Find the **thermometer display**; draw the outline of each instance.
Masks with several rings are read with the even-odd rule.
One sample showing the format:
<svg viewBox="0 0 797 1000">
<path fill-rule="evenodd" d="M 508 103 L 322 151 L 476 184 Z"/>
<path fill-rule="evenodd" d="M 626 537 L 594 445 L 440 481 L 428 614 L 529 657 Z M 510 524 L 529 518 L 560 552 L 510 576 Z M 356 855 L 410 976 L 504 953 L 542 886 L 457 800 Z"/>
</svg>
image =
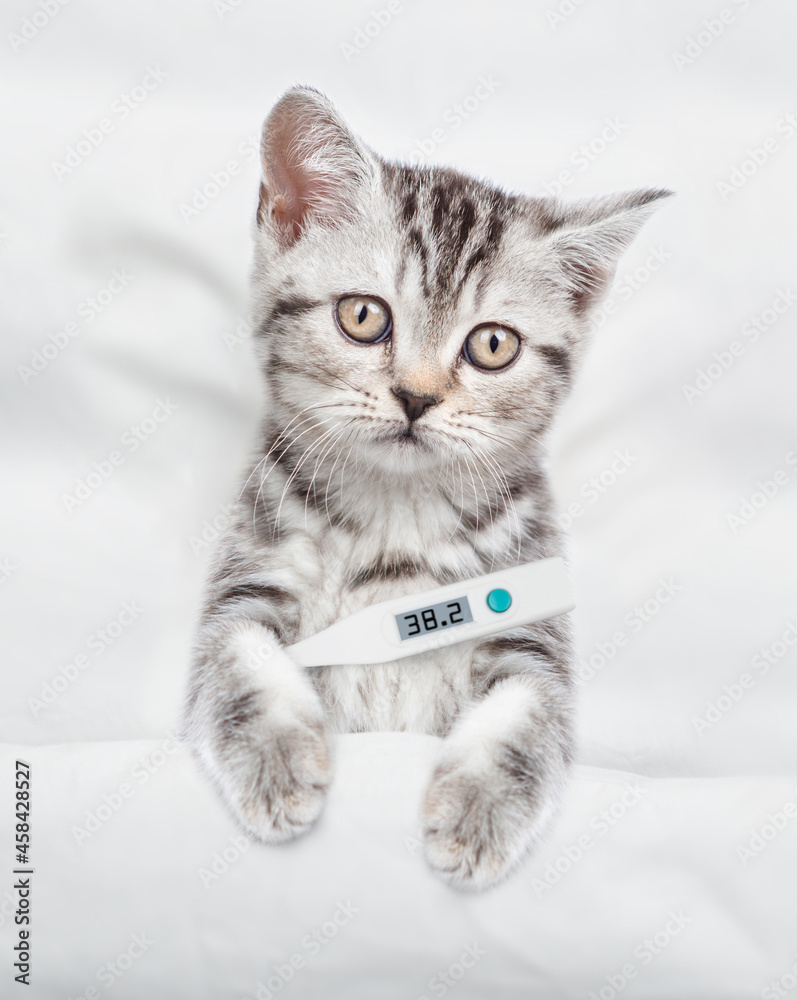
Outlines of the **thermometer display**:
<svg viewBox="0 0 797 1000">
<path fill-rule="evenodd" d="M 400 637 L 402 641 L 461 624 L 473 622 L 473 617 L 468 599 L 465 595 L 446 602 L 437 603 L 408 612 L 394 616 L 398 627 Z"/>
</svg>

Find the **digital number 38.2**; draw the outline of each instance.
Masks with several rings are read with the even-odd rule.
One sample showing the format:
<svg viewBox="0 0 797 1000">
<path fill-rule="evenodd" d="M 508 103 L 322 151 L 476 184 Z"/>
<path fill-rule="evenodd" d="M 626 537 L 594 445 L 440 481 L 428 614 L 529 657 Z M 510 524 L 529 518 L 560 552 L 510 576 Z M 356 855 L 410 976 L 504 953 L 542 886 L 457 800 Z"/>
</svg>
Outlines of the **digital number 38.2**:
<svg viewBox="0 0 797 1000">
<path fill-rule="evenodd" d="M 440 627 L 461 623 L 463 619 L 461 605 L 457 600 L 444 605 L 448 612 L 448 618 L 438 622 L 434 608 L 421 609 L 417 612 L 406 614 L 402 616 L 408 624 L 408 638 L 424 632 L 432 631 Z"/>
</svg>

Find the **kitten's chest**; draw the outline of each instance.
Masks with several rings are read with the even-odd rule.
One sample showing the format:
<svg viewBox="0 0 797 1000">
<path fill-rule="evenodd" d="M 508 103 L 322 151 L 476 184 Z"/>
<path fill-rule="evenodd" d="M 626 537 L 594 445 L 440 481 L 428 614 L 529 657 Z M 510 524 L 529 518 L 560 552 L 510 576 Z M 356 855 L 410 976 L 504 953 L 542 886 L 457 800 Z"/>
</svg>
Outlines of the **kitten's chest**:
<svg viewBox="0 0 797 1000">
<path fill-rule="evenodd" d="M 437 733 L 445 732 L 470 694 L 470 660 L 472 643 L 462 642 L 429 652 L 387 663 L 337 665 L 310 669 L 311 677 L 327 707 L 333 726 L 340 731 L 375 730 L 410 730 Z M 328 533 L 318 543 L 317 571 L 298 588 L 302 610 L 299 640 L 313 634 L 361 609 L 388 599 L 413 595 L 447 582 L 435 568 L 445 565 L 445 578 L 453 574 L 462 578 L 475 575 L 472 552 L 460 555 L 453 548 L 444 555 L 430 543 L 424 544 L 404 535 L 404 546 L 378 546 Z M 287 559 L 295 565 L 297 553 Z"/>
<path fill-rule="evenodd" d="M 352 474 L 346 477 L 348 488 L 346 510 L 331 513 L 324 503 L 307 503 L 304 494 L 294 495 L 278 481 L 271 482 L 272 498 L 288 527 L 280 544 L 269 553 L 269 561 L 278 565 L 280 574 L 301 601 L 300 640 L 371 604 L 479 575 L 487 564 L 499 568 L 503 556 L 516 553 L 507 536 L 512 522 L 507 511 L 495 516 L 490 511 L 489 530 L 484 530 L 486 515 L 482 505 L 482 521 L 473 523 L 459 501 L 438 488 L 441 472 L 413 478 L 405 475 L 394 482 L 376 475 Z"/>
<path fill-rule="evenodd" d="M 419 517 L 386 516 L 368 531 L 357 532 L 332 529 L 327 524 L 287 547 L 279 556 L 286 572 L 311 565 L 311 571 L 296 575 L 296 588 L 301 604 L 301 628 L 299 638 L 304 638 L 372 604 L 433 589 L 445 583 L 478 575 L 483 570 L 471 544 L 461 541 L 453 543 L 450 538 L 450 526 L 444 524 L 433 509 Z M 312 549 L 312 558 L 308 558 L 307 549 Z"/>
</svg>

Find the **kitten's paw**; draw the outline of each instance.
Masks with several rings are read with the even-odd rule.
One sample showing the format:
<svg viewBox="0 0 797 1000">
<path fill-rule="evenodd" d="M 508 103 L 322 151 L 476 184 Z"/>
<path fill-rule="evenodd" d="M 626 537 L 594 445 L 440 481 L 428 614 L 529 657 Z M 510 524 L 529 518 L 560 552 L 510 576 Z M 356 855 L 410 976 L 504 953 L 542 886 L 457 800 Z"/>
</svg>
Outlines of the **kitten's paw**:
<svg viewBox="0 0 797 1000">
<path fill-rule="evenodd" d="M 270 726 L 266 720 L 261 728 L 226 749 L 223 770 L 218 780 L 222 791 L 234 814 L 249 835 L 262 842 L 272 844 L 288 841 L 309 830 L 322 811 L 332 774 L 330 742 L 324 723 L 317 720 L 309 722 L 297 719 Z"/>
<path fill-rule="evenodd" d="M 514 785 L 495 767 L 477 773 L 464 761 L 447 761 L 437 765 L 425 796 L 422 813 L 425 854 L 429 865 L 446 881 L 458 889 L 483 890 L 499 882 L 519 863 L 539 837 L 541 826 L 535 792 Z"/>
</svg>

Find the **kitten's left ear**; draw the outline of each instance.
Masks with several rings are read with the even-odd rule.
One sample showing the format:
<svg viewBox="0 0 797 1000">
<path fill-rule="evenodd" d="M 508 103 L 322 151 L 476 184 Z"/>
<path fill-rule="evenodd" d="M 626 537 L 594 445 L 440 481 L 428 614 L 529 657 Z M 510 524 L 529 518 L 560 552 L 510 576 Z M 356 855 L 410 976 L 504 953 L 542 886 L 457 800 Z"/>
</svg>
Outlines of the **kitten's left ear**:
<svg viewBox="0 0 797 1000">
<path fill-rule="evenodd" d="M 557 283 L 565 290 L 576 313 L 583 314 L 598 301 L 611 282 L 620 256 L 635 237 L 643 224 L 658 207 L 662 199 L 672 196 L 673 192 L 663 189 L 643 189 L 590 199 L 563 206 L 557 202 L 546 201 L 540 206 L 545 228 L 550 232 L 549 243 L 557 269 Z"/>
<path fill-rule="evenodd" d="M 293 245 L 312 222 L 333 225 L 354 215 L 361 190 L 373 177 L 373 163 L 366 148 L 353 136 L 328 99 L 318 91 L 307 87 L 294 87 L 283 95 L 267 117 L 262 130 L 261 151 L 263 175 L 257 219 L 260 226 L 274 226 L 284 245 Z"/>
</svg>

